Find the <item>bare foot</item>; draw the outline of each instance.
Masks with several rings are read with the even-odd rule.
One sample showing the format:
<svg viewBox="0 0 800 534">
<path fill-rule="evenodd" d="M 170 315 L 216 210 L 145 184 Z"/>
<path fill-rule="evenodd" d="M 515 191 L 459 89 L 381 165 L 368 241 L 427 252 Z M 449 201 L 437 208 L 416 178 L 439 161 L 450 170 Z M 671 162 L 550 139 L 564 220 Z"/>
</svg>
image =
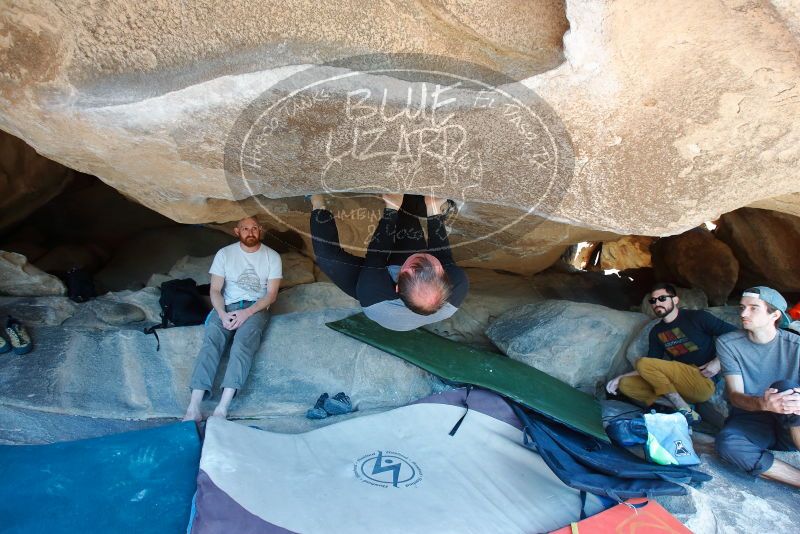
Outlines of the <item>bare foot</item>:
<svg viewBox="0 0 800 534">
<path fill-rule="evenodd" d="M 218 407 L 213 411 L 212 417 L 220 417 L 224 419 L 227 419 L 227 411 Z"/>
<path fill-rule="evenodd" d="M 197 409 L 190 407 L 187 411 L 182 421 L 184 422 L 189 421 L 193 421 L 197 423 L 202 422 L 202 416 L 201 412 Z"/>
</svg>

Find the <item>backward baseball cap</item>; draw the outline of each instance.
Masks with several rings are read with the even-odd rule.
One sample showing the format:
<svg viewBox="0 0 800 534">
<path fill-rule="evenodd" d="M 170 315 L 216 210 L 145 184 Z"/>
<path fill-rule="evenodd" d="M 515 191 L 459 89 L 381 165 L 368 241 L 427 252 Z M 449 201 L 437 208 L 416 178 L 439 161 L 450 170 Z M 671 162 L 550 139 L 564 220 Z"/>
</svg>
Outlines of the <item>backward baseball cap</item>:
<svg viewBox="0 0 800 534">
<path fill-rule="evenodd" d="M 771 288 L 764 286 L 756 286 L 745 290 L 742 295 L 744 297 L 750 297 L 757 298 L 769 304 L 780 311 L 781 315 L 781 319 L 778 326 L 785 329 L 792 321 L 786 313 L 788 305 L 783 296 L 777 291 Z"/>
</svg>

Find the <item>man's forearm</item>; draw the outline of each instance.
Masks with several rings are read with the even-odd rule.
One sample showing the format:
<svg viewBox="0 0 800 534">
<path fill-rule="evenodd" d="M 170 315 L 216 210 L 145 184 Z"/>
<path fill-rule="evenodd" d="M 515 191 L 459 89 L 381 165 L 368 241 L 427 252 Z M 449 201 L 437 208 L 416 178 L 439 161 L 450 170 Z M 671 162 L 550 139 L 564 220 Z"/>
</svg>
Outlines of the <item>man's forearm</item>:
<svg viewBox="0 0 800 534">
<path fill-rule="evenodd" d="M 728 397 L 731 404 L 736 407 L 746 411 L 764 411 L 763 400 L 764 398 L 746 395 L 738 392 L 730 392 Z"/>
<path fill-rule="evenodd" d="M 217 314 L 221 316 L 226 312 L 224 299 L 220 291 L 216 291 L 212 289 L 209 294 L 212 305 Z"/>
<path fill-rule="evenodd" d="M 249 308 L 252 313 L 256 313 L 267 309 L 274 303 L 277 298 L 277 293 L 274 295 L 272 295 L 268 292 L 266 295 L 257 301 Z"/>
</svg>

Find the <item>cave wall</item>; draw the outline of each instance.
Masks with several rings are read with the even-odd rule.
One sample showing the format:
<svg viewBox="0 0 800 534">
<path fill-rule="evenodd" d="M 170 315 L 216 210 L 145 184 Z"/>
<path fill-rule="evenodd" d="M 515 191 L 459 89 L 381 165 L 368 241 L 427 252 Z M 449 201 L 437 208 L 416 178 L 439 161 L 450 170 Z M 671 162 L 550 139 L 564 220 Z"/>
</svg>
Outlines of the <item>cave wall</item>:
<svg viewBox="0 0 800 534">
<path fill-rule="evenodd" d="M 564 135 L 558 148 L 569 152 L 569 173 L 556 182 L 557 196 L 535 209 L 527 222 L 464 252 L 472 261 L 532 272 L 556 258 L 568 243 L 607 240 L 616 235 L 674 235 L 748 204 L 798 215 L 800 182 L 797 178 L 800 137 L 798 14 L 781 3 L 741 1 L 609 2 L 488 2 L 468 5 L 457 1 L 367 4 L 351 2 L 328 7 L 298 2 L 198 2 L 191 8 L 161 0 L 132 4 L 116 1 L 99 4 L 7 1 L 0 19 L 0 128 L 21 138 L 49 158 L 98 177 L 127 196 L 176 221 L 187 223 L 226 223 L 251 212 L 264 215 L 265 205 L 327 189 L 309 146 L 316 147 L 330 125 L 325 109 L 303 115 L 264 153 L 266 173 L 244 191 L 233 187 L 225 169 L 226 143 L 244 112 L 261 96 L 285 97 L 286 88 L 268 90 L 310 66 L 338 61 L 341 73 L 356 68 L 340 60 L 362 54 L 424 54 L 417 66 L 437 67 L 452 59 L 472 66 L 467 73 L 479 77 L 485 68 L 501 77 L 498 88 L 522 88 Z M 510 158 L 525 151 L 494 118 L 473 109 L 463 112 L 463 127 L 485 148 L 482 181 L 465 195 L 463 181 L 437 184 L 435 192 L 467 201 L 462 227 L 453 230 L 473 242 L 530 210 L 532 200 L 548 195 L 527 162 Z M 358 184 L 366 192 L 396 191 L 398 182 L 377 164 L 346 166 L 337 185 Z M 430 184 L 406 183 L 408 191 L 425 192 Z M 403 108 L 402 97 L 388 101 L 389 112 Z M 383 82 L 374 76 L 366 80 L 367 87 L 379 88 Z M 409 82 L 391 78 L 402 89 Z M 552 237 L 536 238 L 534 229 Z M 296 215 L 298 231 L 304 217 Z"/>
<path fill-rule="evenodd" d="M 0 130 L 0 231 L 22 220 L 56 196 L 70 183 L 73 175 L 72 170 L 37 154 L 34 149 L 21 140 Z"/>
</svg>

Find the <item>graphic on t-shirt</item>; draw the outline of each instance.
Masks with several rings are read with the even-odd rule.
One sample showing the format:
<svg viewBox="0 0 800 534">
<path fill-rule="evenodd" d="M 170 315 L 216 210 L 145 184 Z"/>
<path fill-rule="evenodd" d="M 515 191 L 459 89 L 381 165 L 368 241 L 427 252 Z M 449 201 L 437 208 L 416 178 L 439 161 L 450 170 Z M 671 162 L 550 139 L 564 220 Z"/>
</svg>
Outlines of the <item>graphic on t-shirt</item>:
<svg viewBox="0 0 800 534">
<path fill-rule="evenodd" d="M 254 294 L 259 294 L 261 289 L 261 282 L 254 268 L 252 267 L 247 267 L 239 276 L 235 282 L 239 287 Z"/>
<path fill-rule="evenodd" d="M 669 354 L 674 357 L 684 355 L 688 353 L 698 351 L 699 347 L 686 336 L 679 327 L 677 327 L 657 334 L 658 340 L 662 343 Z"/>
</svg>

